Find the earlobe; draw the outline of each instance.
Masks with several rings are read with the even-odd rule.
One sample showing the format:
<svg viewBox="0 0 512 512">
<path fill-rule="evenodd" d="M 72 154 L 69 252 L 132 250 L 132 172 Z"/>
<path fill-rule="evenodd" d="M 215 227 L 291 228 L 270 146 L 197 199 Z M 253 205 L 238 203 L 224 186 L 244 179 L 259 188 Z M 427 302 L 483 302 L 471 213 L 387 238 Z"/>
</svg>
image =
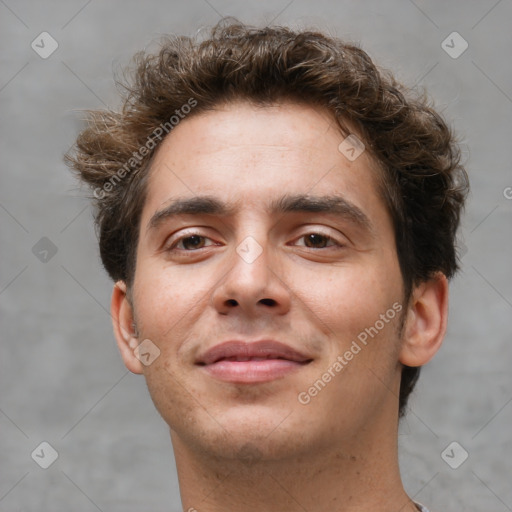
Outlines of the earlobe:
<svg viewBox="0 0 512 512">
<path fill-rule="evenodd" d="M 114 334 L 124 363 L 128 370 L 136 374 L 143 374 L 142 362 L 136 357 L 134 351 L 138 344 L 137 334 L 134 329 L 134 321 L 133 310 L 127 295 L 126 285 L 122 280 L 115 283 L 111 301 L 111 312 L 113 323 Z"/>
<path fill-rule="evenodd" d="M 402 345 L 399 359 L 402 364 L 413 367 L 422 366 L 432 359 L 441 346 L 446 330 L 448 311 L 448 282 L 446 276 L 439 272 L 429 280 L 422 283 L 413 290 L 406 317 L 402 339 Z"/>
</svg>

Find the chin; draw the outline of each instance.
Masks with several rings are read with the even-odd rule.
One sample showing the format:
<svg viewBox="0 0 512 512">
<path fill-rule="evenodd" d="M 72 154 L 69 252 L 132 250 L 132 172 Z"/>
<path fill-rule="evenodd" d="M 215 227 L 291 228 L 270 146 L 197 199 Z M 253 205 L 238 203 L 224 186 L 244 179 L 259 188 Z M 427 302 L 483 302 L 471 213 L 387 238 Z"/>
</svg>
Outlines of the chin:
<svg viewBox="0 0 512 512">
<path fill-rule="evenodd" d="M 276 462 L 291 459 L 301 455 L 306 451 L 304 444 L 298 442 L 299 436 L 288 433 L 284 434 L 280 432 L 277 434 L 271 430 L 266 436 L 254 431 L 249 432 L 239 431 L 230 433 L 219 438 L 214 436 L 207 445 L 202 446 L 203 451 L 207 452 L 215 458 L 241 462 L 248 465 L 260 462 Z M 202 440 L 203 444 L 208 439 L 205 437 Z"/>
<path fill-rule="evenodd" d="M 307 433 L 304 429 L 315 425 L 307 425 L 303 418 L 290 408 L 275 408 L 252 405 L 238 406 L 222 411 L 218 410 L 211 416 L 203 411 L 192 420 L 190 417 L 185 425 L 181 420 L 179 425 L 170 426 L 187 446 L 195 446 L 203 454 L 219 459 L 238 461 L 247 463 L 280 461 L 299 456 L 315 448 L 314 432 Z M 320 431 L 317 436 L 319 444 L 324 437 Z"/>
</svg>

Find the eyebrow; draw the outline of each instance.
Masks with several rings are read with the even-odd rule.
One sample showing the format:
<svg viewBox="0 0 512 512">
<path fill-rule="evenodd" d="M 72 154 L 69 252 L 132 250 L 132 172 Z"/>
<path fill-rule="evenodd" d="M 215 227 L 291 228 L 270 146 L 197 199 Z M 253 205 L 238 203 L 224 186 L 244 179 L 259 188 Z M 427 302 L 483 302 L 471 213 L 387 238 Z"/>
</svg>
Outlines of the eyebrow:
<svg viewBox="0 0 512 512">
<path fill-rule="evenodd" d="M 286 195 L 276 200 L 271 201 L 265 211 L 273 215 L 291 213 L 326 213 L 349 220 L 360 228 L 373 234 L 374 230 L 373 226 L 366 214 L 357 206 L 343 197 L 338 195 L 321 196 L 301 195 Z M 147 228 L 152 231 L 159 227 L 163 222 L 181 215 L 214 215 L 222 217 L 233 217 L 242 202 L 226 203 L 213 196 L 194 196 L 196 197 L 174 199 L 164 208 L 154 213 L 149 222 Z"/>
</svg>

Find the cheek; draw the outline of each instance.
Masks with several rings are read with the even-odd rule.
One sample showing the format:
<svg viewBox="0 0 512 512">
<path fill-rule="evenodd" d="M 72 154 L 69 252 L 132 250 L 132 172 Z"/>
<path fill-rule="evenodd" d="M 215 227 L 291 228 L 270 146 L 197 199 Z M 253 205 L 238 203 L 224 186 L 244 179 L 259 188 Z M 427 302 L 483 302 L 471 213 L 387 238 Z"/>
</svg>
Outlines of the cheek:
<svg viewBox="0 0 512 512">
<path fill-rule="evenodd" d="M 173 328 L 187 322 L 187 318 L 194 313 L 194 309 L 204 300 L 209 288 L 208 283 L 189 274 L 154 264 L 144 265 L 142 261 L 137 271 L 134 287 L 134 299 L 136 306 L 137 319 L 140 329 L 148 336 L 152 335 L 160 339 L 164 335 L 172 337 Z"/>
<path fill-rule="evenodd" d="M 360 265 L 331 268 L 325 274 L 317 271 L 305 272 L 301 270 L 296 280 L 291 276 L 292 289 L 311 312 L 336 334 L 351 333 L 374 324 L 395 302 L 401 300 L 399 280 L 392 277 L 395 273 L 388 268 L 387 272 L 382 272 L 374 265 Z"/>
<path fill-rule="evenodd" d="M 337 268 L 327 276 L 311 275 L 309 279 L 303 274 L 303 291 L 295 290 L 303 302 L 314 314 L 310 316 L 331 340 L 329 346 L 323 349 L 325 356 L 317 369 L 318 377 L 330 370 L 335 376 L 329 392 L 324 395 L 326 408 L 330 403 L 338 401 L 340 395 L 346 394 L 346 389 L 352 389 L 350 396 L 345 396 L 342 401 L 348 409 L 373 400 L 395 387 L 394 380 L 396 376 L 398 355 L 400 347 L 399 332 L 400 320 L 404 309 L 398 267 L 394 268 L 392 261 L 383 266 L 364 264 Z M 338 356 L 342 356 L 342 361 L 338 361 Z M 386 268 L 386 273 L 380 270 Z"/>
</svg>

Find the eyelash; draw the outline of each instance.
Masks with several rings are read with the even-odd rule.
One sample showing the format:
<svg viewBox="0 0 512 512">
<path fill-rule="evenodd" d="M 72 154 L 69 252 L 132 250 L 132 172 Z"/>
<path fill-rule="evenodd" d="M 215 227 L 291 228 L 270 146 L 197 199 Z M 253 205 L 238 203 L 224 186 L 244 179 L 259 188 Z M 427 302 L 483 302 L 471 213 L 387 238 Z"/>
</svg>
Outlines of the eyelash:
<svg viewBox="0 0 512 512">
<path fill-rule="evenodd" d="M 205 239 L 211 240 L 210 238 L 199 233 L 195 232 L 191 232 L 182 236 L 173 242 L 171 246 L 165 250 L 168 252 L 173 252 L 177 250 L 189 253 L 199 252 L 198 251 L 204 248 L 213 246 L 214 244 L 208 245 L 208 246 L 190 250 L 184 249 L 177 249 L 176 246 L 181 242 L 189 238 L 196 236 Z M 331 248 L 336 246 L 339 248 L 343 247 L 343 244 L 339 242 L 334 238 L 321 232 L 311 231 L 300 236 L 297 240 L 299 240 L 309 235 L 319 235 L 325 239 L 326 239 L 327 243 L 334 242 L 333 245 L 315 249 L 315 248 L 307 248 L 314 250 L 319 250 Z M 307 247 L 304 245 L 301 247 Z"/>
</svg>

